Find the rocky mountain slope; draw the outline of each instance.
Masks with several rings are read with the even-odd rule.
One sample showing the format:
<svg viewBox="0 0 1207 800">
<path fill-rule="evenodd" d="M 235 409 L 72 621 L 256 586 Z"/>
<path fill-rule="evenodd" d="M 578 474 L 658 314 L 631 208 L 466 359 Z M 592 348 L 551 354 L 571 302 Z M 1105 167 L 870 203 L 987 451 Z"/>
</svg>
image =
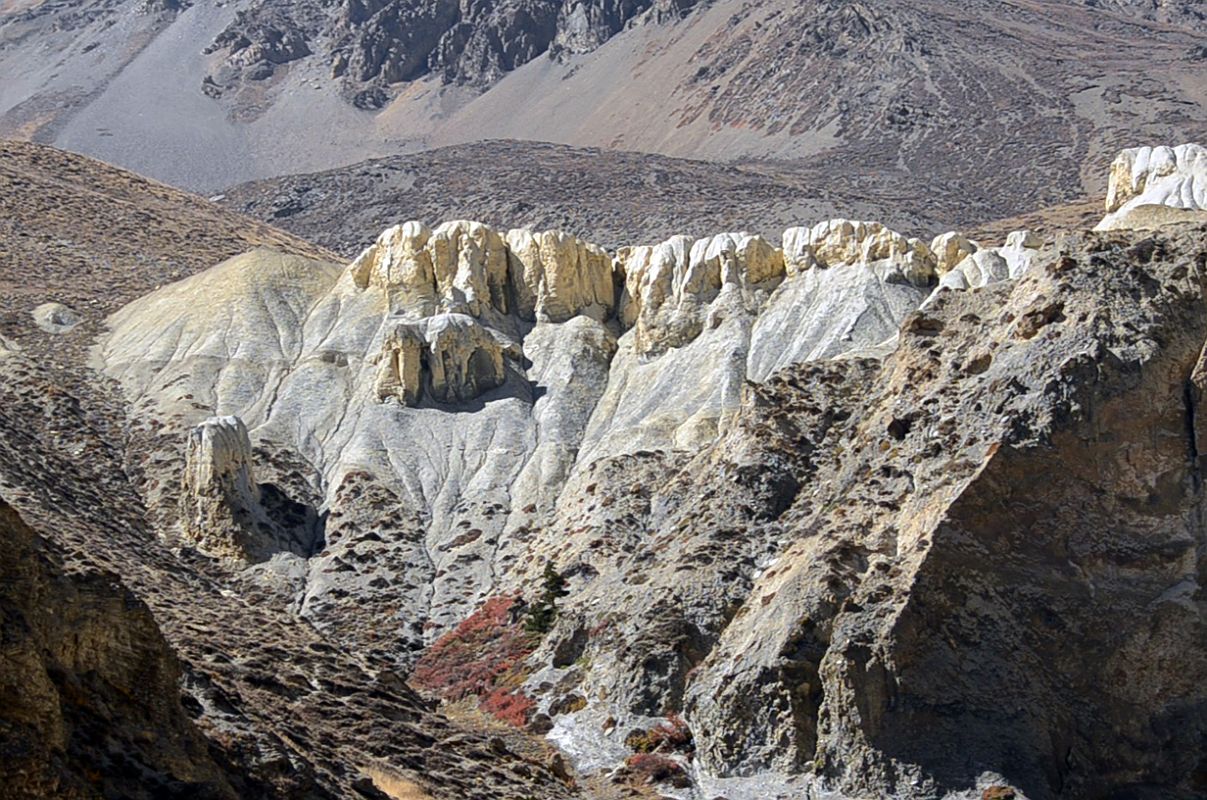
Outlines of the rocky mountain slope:
<svg viewBox="0 0 1207 800">
<path fill-rule="evenodd" d="M 894 201 L 890 193 L 845 193 L 826 186 L 823 177 L 803 167 L 781 163 L 727 165 L 641 154 L 515 141 L 444 147 L 411 155 L 371 160 L 346 168 L 246 183 L 224 191 L 219 204 L 282 227 L 351 258 L 372 243 L 378 232 L 402 219 L 475 219 L 494 226 L 510 225 L 566 231 L 613 249 L 632 241 L 659 241 L 676 234 L 703 236 L 715 230 L 748 230 L 771 237 L 802 219 L 883 217 L 877 213 Z M 905 229 L 935 232 L 948 229 L 966 207 L 937 200 L 926 207 L 892 210 L 884 222 Z M 1100 216 L 1100 203 L 1095 203 L 1091 215 Z"/>
<path fill-rule="evenodd" d="M 969 207 L 969 218 L 991 219 L 1104 191 L 1101 174 L 1118 148 L 1137 142 L 1183 141 L 1207 136 L 1201 68 L 1204 27 L 1199 3 L 978 1 L 958 6 L 929 0 L 902 0 L 873 4 L 839 0 L 564 2 L 521 0 L 499 4 L 414 0 L 330 3 L 241 0 L 220 5 L 91 0 L 83 4 L 13 3 L 0 16 L 0 69 L 14 78 L 0 86 L 0 133 L 37 139 L 98 156 L 182 186 L 211 192 L 252 178 L 325 170 L 369 158 L 440 146 L 506 138 L 711 160 L 767 159 L 805 162 L 818 191 L 878 195 L 891 185 L 895 196 L 881 208 L 923 213 L 930 197 L 955 197 Z M 539 177 L 543 167 L 516 162 Z"/>
<path fill-rule="evenodd" d="M 877 223 L 834 219 L 791 227 L 773 240 L 745 232 L 676 237 L 609 250 L 570 234 L 463 222 L 396 224 L 349 263 L 241 218 L 90 162 L 27 145 L 7 150 L 10 214 L 63 206 L 80 193 L 41 176 L 33 164 L 50 158 L 115 186 L 90 199 L 92 225 L 116 225 L 131 216 L 148 232 L 198 205 L 227 227 L 200 226 L 193 235 L 201 252 L 243 251 L 208 269 L 191 258 L 168 284 L 108 243 L 104 276 L 59 297 L 44 283 L 5 293 L 0 422 L 0 495 L 75 566 L 115 571 L 147 605 L 181 662 L 185 706 L 220 767 L 263 796 L 396 796 L 551 797 L 1195 797 L 1203 793 L 1207 649 L 1200 420 L 1207 321 L 1207 150 L 1194 145 L 1127 151 L 1114 160 L 1102 231 L 1013 232 L 997 247 L 952 232 L 922 242 Z M 4 274 L 15 285 L 31 243 L 14 230 Z M 118 189 L 125 184 L 159 196 L 145 209 Z M 53 223 L 39 242 L 67 238 Z"/>
</svg>

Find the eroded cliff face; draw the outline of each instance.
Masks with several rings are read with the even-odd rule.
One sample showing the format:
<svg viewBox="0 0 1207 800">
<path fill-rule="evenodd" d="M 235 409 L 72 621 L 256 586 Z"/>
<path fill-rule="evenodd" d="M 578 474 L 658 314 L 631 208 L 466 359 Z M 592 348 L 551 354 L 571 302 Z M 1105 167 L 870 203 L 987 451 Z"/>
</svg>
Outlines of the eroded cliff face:
<svg viewBox="0 0 1207 800">
<path fill-rule="evenodd" d="M 199 546 L 341 646 L 410 669 L 423 652 L 420 675 L 466 669 L 498 715 L 546 734 L 584 771 L 610 770 L 628 759 L 629 774 L 679 783 L 682 796 L 789 797 L 820 791 L 922 798 L 975 789 L 1039 798 L 1152 792 L 1188 798 L 1202 791 L 1204 558 L 1198 407 L 1207 327 L 1207 229 L 1193 221 L 1156 227 L 1124 214 L 1100 231 L 1041 239 L 1022 230 L 991 248 L 953 232 L 926 243 L 869 222 L 833 220 L 786 231 L 778 243 L 740 232 L 605 251 L 559 232 L 497 231 L 473 222 L 394 226 L 347 268 L 254 252 L 141 298 L 117 313 L 96 354 L 155 438 L 146 486 L 178 484 L 187 433 L 217 414 L 246 427 L 254 478 L 324 518 L 313 554 L 284 548 L 254 566 L 190 533 L 166 498 L 146 493 L 165 544 Z M 1197 207 L 1203 160 L 1189 147 L 1119 158 L 1107 209 Z M 521 635 L 523 600 L 535 605 L 546 564 L 565 579 L 569 594 L 544 638 Z M 509 643 L 495 662 L 464 664 L 466 648 L 488 659 L 492 641 Z"/>
<path fill-rule="evenodd" d="M 323 263 L 324 252 L 188 195 L 83 157 L 43 146 L 6 146 L 0 201 L 9 228 L 0 234 L 0 271 L 22 289 L 0 294 L 0 494 L 47 543 L 46 553 L 70 574 L 117 576 L 133 595 L 122 595 L 107 576 L 91 599 L 73 611 L 67 591 L 40 595 L 23 580 L 11 585 L 6 567 L 23 562 L 6 528 L 0 526 L 0 598 L 15 584 L 18 611 L 47 632 L 27 635 L 5 601 L 3 644 L 28 643 L 47 661 L 75 658 L 80 645 L 105 651 L 78 661 L 91 670 L 72 686 L 61 711 L 72 720 L 92 708 L 108 722 L 80 729 L 86 781 L 111 781 L 110 797 L 207 796 L 200 772 L 163 772 L 180 780 L 164 786 L 150 769 L 131 779 L 129 770 L 169 763 L 155 754 L 184 746 L 169 717 L 149 715 L 155 699 L 138 693 L 176 680 L 151 673 L 157 653 L 140 604 L 149 610 L 181 667 L 175 693 L 238 798 L 378 798 L 386 790 L 416 798 L 567 798 L 579 795 L 559 761 L 508 731 L 485 733 L 451 721 L 407 686 L 402 676 L 370 646 L 349 648 L 297 617 L 290 573 L 277 583 L 260 576 L 274 564 L 206 556 L 178 525 L 189 432 L 209 416 L 160 431 L 148 409 L 130 407 L 115 386 L 90 368 L 86 355 L 107 314 L 162 285 L 256 246 L 272 247 L 274 253 L 252 252 L 248 277 L 277 275 L 282 290 L 215 281 L 198 298 L 197 325 L 224 330 L 236 342 L 241 328 L 291 314 L 288 297 L 341 268 Z M 0 796 L 62 798 L 68 784 L 30 786 L 17 781 L 38 774 L 42 758 L 22 761 L 16 754 L 38 734 L 19 720 L 33 684 L 11 674 L 6 661 L 0 682 L 16 690 L 0 703 Z M 290 519 L 286 496 L 313 510 L 303 461 L 252 439 L 250 474 L 270 523 Z M 287 336 L 269 350 L 198 348 L 197 356 L 224 362 L 238 354 L 251 367 L 271 368 L 273 352 L 292 358 L 293 339 Z M 76 310 L 82 321 L 69 331 L 50 333 L 39 327 L 30 310 L 53 300 Z M 249 316 L 219 317 L 222 296 L 242 292 L 265 301 Z M 129 746 L 119 711 L 138 706 L 139 723 Z M 147 330 L 151 338 L 191 337 L 187 330 Z M 290 269 L 292 252 L 306 255 L 304 271 Z M 388 548 L 406 543 L 401 524 Z M 135 694 L 112 693 L 102 677 Z M 360 610 L 349 604 L 349 626 L 356 626 Z M 331 530 L 347 531 L 347 522 L 329 518 Z M 380 603 L 396 613 L 400 604 L 384 597 Z M 60 735 L 47 726 L 43 742 Z M 126 681 L 141 663 L 148 669 Z M 349 479 L 349 494 L 362 486 Z"/>
</svg>

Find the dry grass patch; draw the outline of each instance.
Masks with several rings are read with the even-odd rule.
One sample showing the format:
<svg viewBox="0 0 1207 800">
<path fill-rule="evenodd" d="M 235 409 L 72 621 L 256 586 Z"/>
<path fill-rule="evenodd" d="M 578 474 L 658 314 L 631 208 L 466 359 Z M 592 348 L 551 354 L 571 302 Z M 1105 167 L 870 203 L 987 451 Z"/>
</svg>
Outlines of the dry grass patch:
<svg viewBox="0 0 1207 800">
<path fill-rule="evenodd" d="M 395 800 L 433 800 L 432 796 L 422 789 L 419 785 L 392 772 L 378 767 L 368 767 L 363 770 L 365 776 L 369 778 L 377 789 Z"/>
</svg>

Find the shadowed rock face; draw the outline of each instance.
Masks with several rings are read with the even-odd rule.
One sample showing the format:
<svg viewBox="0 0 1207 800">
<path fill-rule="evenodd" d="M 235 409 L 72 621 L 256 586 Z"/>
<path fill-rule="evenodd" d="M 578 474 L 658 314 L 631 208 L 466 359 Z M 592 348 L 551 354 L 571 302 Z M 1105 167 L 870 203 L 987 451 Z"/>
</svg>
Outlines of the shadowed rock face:
<svg viewBox="0 0 1207 800">
<path fill-rule="evenodd" d="M 202 737 L 181 704 L 180 667 L 147 609 L 115 576 L 97 573 L 65 574 L 56 553 L 5 504 L 0 500 L 0 537 L 5 553 L 0 562 L 0 612 L 5 624 L 0 656 L 0 794 L 10 798 L 185 797 L 220 799 L 263 796 L 257 790 L 237 795 L 223 770 L 214 762 Z"/>
<path fill-rule="evenodd" d="M 506 377 L 501 345 L 489 332 L 469 316 L 449 314 L 430 318 L 419 324 L 400 324 L 387 334 L 382 355 L 382 372 L 378 379 L 378 390 L 380 398 L 394 397 L 404 405 L 416 404 L 424 393 L 437 402 L 456 405 L 470 402 L 489 390 L 505 384 Z"/>
<path fill-rule="evenodd" d="M 680 14 L 692 8 L 695 0 L 590 0 L 570 3 L 563 0 L 508 0 L 502 3 L 481 1 L 462 3 L 443 0 L 347 0 L 327 15 L 307 2 L 253 4 L 216 38 L 211 49 L 225 52 L 225 73 L 212 83 L 229 85 L 232 79 L 262 80 L 272 74 L 272 66 L 311 55 L 310 41 L 321 40 L 328 51 L 334 77 L 348 77 L 359 89 L 356 102 L 369 108 L 382 103 L 384 87 L 435 73 L 448 83 L 486 87 L 541 54 L 584 54 L 600 46 L 654 6 L 653 20 Z"/>
</svg>

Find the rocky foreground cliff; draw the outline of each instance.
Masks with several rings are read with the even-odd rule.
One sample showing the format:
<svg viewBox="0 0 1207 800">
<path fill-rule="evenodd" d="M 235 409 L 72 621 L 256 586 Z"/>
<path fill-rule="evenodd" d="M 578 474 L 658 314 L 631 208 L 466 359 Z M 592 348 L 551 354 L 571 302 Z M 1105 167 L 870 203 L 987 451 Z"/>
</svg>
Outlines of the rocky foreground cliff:
<svg viewBox="0 0 1207 800">
<path fill-rule="evenodd" d="M 72 562 L 116 570 L 149 607 L 181 662 L 184 705 L 220 767 L 266 796 L 400 796 L 399 784 L 435 797 L 1195 797 L 1204 793 L 1207 651 L 1201 401 L 1207 382 L 1207 150 L 1190 146 L 1126 151 L 1115 161 L 1102 229 L 1042 237 L 1021 230 L 995 245 L 952 233 L 924 242 L 871 222 L 831 220 L 789 229 L 776 242 L 741 232 L 607 250 L 558 231 L 497 230 L 473 222 L 393 226 L 350 265 L 324 254 L 261 248 L 91 312 L 59 333 L 6 316 L 0 493 Z"/>
</svg>

